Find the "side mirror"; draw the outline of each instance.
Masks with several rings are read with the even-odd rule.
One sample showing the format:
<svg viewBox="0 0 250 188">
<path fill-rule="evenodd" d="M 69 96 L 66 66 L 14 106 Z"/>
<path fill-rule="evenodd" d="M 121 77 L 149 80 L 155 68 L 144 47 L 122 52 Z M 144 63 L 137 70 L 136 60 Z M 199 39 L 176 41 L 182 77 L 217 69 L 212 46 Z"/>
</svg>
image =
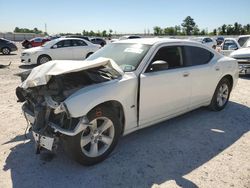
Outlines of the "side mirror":
<svg viewBox="0 0 250 188">
<path fill-rule="evenodd" d="M 161 60 L 156 60 L 158 61 L 155 61 L 151 64 L 149 72 L 150 71 L 156 71 L 167 70 L 169 68 L 169 64 L 165 61 Z"/>
<path fill-rule="evenodd" d="M 51 47 L 54 49 L 56 49 L 58 46 L 56 44 Z"/>
</svg>

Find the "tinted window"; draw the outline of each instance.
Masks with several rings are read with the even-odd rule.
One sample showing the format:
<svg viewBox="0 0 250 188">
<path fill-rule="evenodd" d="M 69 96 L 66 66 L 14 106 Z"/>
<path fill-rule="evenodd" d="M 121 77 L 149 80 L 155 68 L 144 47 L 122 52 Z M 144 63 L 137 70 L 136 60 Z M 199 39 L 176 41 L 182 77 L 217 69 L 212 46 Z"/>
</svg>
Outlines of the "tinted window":
<svg viewBox="0 0 250 188">
<path fill-rule="evenodd" d="M 37 38 L 33 40 L 35 41 L 33 42 L 42 42 L 42 38 Z"/>
<path fill-rule="evenodd" d="M 213 57 L 214 56 L 213 53 L 203 48 L 191 46 L 185 46 L 184 48 L 186 64 L 188 66 L 196 65 L 200 65 L 208 63 Z"/>
<path fill-rule="evenodd" d="M 71 45 L 71 40 L 64 40 L 62 41 L 61 41 L 56 44 L 57 46 L 57 48 L 68 47 L 72 46 Z"/>
<path fill-rule="evenodd" d="M 205 42 L 211 42 L 213 41 L 209 38 L 207 38 L 206 37 Z"/>
<path fill-rule="evenodd" d="M 238 42 L 240 46 L 243 46 L 244 44 L 250 37 L 242 37 L 238 39 Z"/>
<path fill-rule="evenodd" d="M 174 46 L 170 47 L 164 47 L 160 48 L 156 54 L 151 62 L 151 64 L 156 61 L 160 60 L 164 61 L 168 63 L 168 69 L 179 68 L 179 67 L 183 67 L 182 52 L 182 47 Z M 149 68 L 146 70 L 149 71 L 150 69 L 150 65 Z"/>
<path fill-rule="evenodd" d="M 87 46 L 87 45 L 84 41 L 80 40 L 72 40 L 72 46 Z"/>
</svg>

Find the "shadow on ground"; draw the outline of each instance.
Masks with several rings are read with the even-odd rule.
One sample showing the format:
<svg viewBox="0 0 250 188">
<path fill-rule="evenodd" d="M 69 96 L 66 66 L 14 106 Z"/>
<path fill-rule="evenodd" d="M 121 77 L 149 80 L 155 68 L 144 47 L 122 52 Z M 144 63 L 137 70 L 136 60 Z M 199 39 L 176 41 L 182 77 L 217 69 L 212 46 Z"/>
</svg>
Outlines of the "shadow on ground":
<svg viewBox="0 0 250 188">
<path fill-rule="evenodd" d="M 24 69 L 31 69 L 37 66 L 38 65 L 20 65 L 19 68 Z"/>
<path fill-rule="evenodd" d="M 197 185 L 182 177 L 185 175 L 210 160 L 238 140 L 242 135 L 250 130 L 250 111 L 248 107 L 232 102 L 230 102 L 226 109 L 220 112 L 211 112 L 205 109 L 199 109 L 179 117 L 139 131 L 122 138 L 112 155 L 105 161 L 94 166 L 88 167 L 81 166 L 67 157 L 61 148 L 55 158 L 49 162 L 45 160 L 41 160 L 40 156 L 34 154 L 34 149 L 33 142 L 18 145 L 13 148 L 7 159 L 3 170 L 10 170 L 13 184 L 13 187 L 78 187 L 149 187 L 155 184 L 160 184 L 170 180 L 175 180 L 178 185 L 182 187 L 198 187 Z M 20 140 L 20 136 L 18 136 L 9 142 Z"/>
</svg>

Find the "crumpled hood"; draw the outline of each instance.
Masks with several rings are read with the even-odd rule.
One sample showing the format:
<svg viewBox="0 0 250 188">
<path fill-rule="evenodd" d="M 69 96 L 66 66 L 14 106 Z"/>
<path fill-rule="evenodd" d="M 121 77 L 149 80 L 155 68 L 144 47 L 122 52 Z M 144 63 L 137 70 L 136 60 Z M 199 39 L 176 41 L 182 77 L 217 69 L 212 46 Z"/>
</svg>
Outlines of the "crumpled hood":
<svg viewBox="0 0 250 188">
<path fill-rule="evenodd" d="M 230 54 L 230 57 L 241 58 L 250 57 L 250 48 L 243 48 L 239 49 L 235 51 Z"/>
<path fill-rule="evenodd" d="M 102 66 L 106 66 L 113 69 L 122 76 L 124 73 L 120 67 L 111 59 L 105 58 L 97 58 L 97 59 L 89 61 L 85 60 L 85 61 L 62 60 L 58 60 L 50 61 L 37 67 L 33 68 L 30 74 L 27 78 L 20 86 L 21 87 L 25 89 L 42 85 L 46 85 L 51 78 L 52 76 L 64 74 L 72 72 L 76 72 Z"/>
</svg>

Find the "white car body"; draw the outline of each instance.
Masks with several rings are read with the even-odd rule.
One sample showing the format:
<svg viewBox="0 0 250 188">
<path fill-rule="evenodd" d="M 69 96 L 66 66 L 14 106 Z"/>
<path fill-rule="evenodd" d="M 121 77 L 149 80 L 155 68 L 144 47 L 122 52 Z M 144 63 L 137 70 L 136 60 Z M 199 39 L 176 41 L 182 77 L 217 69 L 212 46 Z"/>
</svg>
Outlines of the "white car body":
<svg viewBox="0 0 250 188">
<path fill-rule="evenodd" d="M 93 53 L 99 49 L 101 45 L 95 45 L 90 42 L 83 39 L 75 38 L 60 38 L 52 40 L 46 43 L 42 46 L 29 49 L 23 51 L 21 55 L 21 62 L 25 64 L 37 64 L 40 56 L 47 56 L 52 60 L 84 60 L 87 56 L 88 54 Z M 59 44 L 64 43 L 62 42 L 66 41 L 70 42 L 70 45 L 63 47 L 65 46 L 59 46 Z M 77 41 L 77 43 L 73 43 L 72 41 Z M 78 45 L 77 46 L 78 42 L 83 45 Z"/>
<path fill-rule="evenodd" d="M 241 48 L 241 46 L 239 44 L 237 39 L 233 38 L 225 38 L 223 43 L 221 45 L 221 49 L 218 51 L 225 56 L 229 56 L 232 52 Z"/>
<path fill-rule="evenodd" d="M 144 39 L 124 40 L 113 43 L 106 46 L 82 63 L 79 61 L 70 67 L 68 62 L 52 61 L 34 68 L 26 80 L 21 84 L 19 89 L 25 93 L 30 91 L 35 87 L 42 87 L 47 85 L 52 78 L 58 75 L 66 75 L 69 73 L 72 75 L 80 71 L 91 70 L 95 67 L 105 67 L 115 72 L 116 77 L 104 82 L 92 84 L 81 88 L 71 94 L 64 100 L 60 102 L 56 102 L 47 94 L 45 100 L 42 104 L 46 104 L 46 108 L 50 108 L 54 113 L 59 114 L 66 111 L 68 118 L 79 119 L 79 122 L 74 129 L 70 131 L 52 123 L 51 128 L 57 132 L 69 136 L 75 136 L 85 129 L 88 124 L 87 115 L 91 110 L 103 104 L 110 103 L 115 104 L 123 115 L 121 120 L 123 124 L 122 134 L 125 135 L 137 130 L 171 118 L 203 106 L 207 106 L 210 104 L 218 84 L 223 78 L 227 77 L 231 82 L 231 88 L 234 88 L 238 79 L 238 65 L 236 60 L 224 56 L 212 49 L 201 44 L 187 40 L 165 39 L 154 38 L 152 39 Z M 154 62 L 154 58 L 161 54 L 160 51 L 169 48 L 177 49 L 180 54 L 178 57 L 181 62 L 191 60 L 184 57 L 184 53 L 191 49 L 201 50 L 203 52 L 209 54 L 209 60 L 204 64 L 180 67 L 151 72 L 149 65 Z M 134 55 L 144 53 L 141 46 L 146 46 L 147 50 L 140 61 L 137 67 L 133 69 L 122 65 L 118 66 L 118 63 L 108 58 L 104 58 L 90 59 L 107 49 L 112 48 L 112 45 L 118 47 L 123 45 L 131 46 L 122 51 L 125 54 L 129 53 Z M 24 110 L 25 115 L 31 124 L 35 122 L 35 117 L 29 112 Z M 49 143 L 47 147 L 48 148 L 53 144 Z M 21 96 L 19 100 L 23 101 Z M 169 67 L 172 67 L 170 62 Z"/>
<path fill-rule="evenodd" d="M 194 37 L 196 38 L 192 38 L 190 39 L 201 43 L 208 47 L 212 48 L 216 47 L 217 43 L 215 39 L 208 37 Z"/>
</svg>

